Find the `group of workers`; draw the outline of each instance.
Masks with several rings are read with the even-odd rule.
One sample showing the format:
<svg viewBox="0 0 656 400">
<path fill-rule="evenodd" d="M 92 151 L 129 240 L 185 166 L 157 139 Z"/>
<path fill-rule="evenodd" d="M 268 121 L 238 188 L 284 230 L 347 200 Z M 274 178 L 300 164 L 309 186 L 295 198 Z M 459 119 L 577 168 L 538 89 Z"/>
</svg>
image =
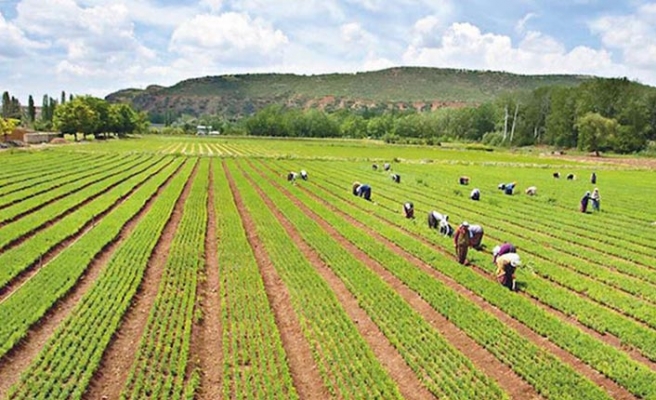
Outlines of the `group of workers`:
<svg viewBox="0 0 656 400">
<path fill-rule="evenodd" d="M 287 176 L 287 180 L 292 183 L 295 183 L 297 178 L 298 178 L 299 174 L 293 171 L 290 171 Z M 308 175 L 306 171 L 301 169 L 300 174 L 301 179 L 306 180 L 308 180 Z"/>
</svg>

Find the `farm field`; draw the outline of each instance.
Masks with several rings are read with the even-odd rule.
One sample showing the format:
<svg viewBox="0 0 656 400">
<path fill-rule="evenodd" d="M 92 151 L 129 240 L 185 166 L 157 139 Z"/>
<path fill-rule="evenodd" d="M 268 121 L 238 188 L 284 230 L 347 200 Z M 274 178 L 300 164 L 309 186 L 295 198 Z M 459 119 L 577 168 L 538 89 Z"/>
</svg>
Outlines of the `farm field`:
<svg viewBox="0 0 656 400">
<path fill-rule="evenodd" d="M 0 399 L 320 399 L 333 398 L 430 399 L 656 399 L 656 163 L 648 159 L 598 158 L 448 147 L 392 146 L 370 141 L 149 137 L 0 153 L 4 172 L 0 179 Z M 483 249 L 470 249 L 466 267 L 456 262 L 453 240 L 427 228 L 426 218 L 431 209 L 448 215 L 454 228 L 463 221 L 484 226 Z M 516 245 L 523 262 L 517 273 L 518 291 L 513 293 L 496 282 L 491 248 L 508 240 Z M 580 213 L 578 207 L 583 193 L 596 187 L 601 192 L 601 212 Z M 372 185 L 372 202 L 351 195 L 354 180 Z M 497 189 L 497 184 L 517 181 L 517 191 L 510 197 Z M 286 181 L 287 172 L 308 170 L 309 180 Z M 405 219 L 401 204 L 413 201 L 416 219 Z M 482 192 L 478 203 L 467 197 L 474 186 Z M 537 197 L 523 194 L 528 186 L 538 187 Z M 457 183 L 463 174 L 471 178 L 469 186 Z M 392 171 L 402 177 L 400 184 L 389 179 Z M 599 178 L 595 186 L 589 182 L 593 170 Z M 390 172 L 371 166 L 391 164 Z"/>
</svg>

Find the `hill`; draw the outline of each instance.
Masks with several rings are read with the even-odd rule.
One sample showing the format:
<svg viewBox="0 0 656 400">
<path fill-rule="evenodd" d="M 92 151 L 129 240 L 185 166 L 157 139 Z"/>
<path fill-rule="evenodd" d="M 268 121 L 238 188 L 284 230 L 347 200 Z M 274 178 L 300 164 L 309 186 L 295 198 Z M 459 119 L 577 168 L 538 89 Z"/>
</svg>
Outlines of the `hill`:
<svg viewBox="0 0 656 400">
<path fill-rule="evenodd" d="M 145 89 L 126 89 L 108 95 L 106 99 L 111 102 L 128 102 L 139 110 L 148 112 L 152 118 L 169 113 L 176 115 L 183 113 L 194 115 L 219 114 L 234 118 L 250 114 L 272 103 L 304 108 L 315 107 L 330 111 L 338 109 L 379 109 L 389 108 L 427 110 L 443 107 L 482 103 L 508 91 L 529 91 L 541 86 L 555 85 L 574 86 L 591 77 L 576 75 L 520 75 L 502 72 L 412 67 L 399 67 L 370 72 L 315 75 L 275 74 L 250 74 L 211 76 L 186 80 L 169 87 L 151 85 Z"/>
</svg>

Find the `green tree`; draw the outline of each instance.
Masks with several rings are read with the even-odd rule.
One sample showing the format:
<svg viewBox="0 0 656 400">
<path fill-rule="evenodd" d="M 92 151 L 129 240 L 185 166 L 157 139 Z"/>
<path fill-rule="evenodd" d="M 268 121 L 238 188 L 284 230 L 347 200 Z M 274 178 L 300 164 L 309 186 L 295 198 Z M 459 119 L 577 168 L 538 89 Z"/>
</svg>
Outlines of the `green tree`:
<svg viewBox="0 0 656 400">
<path fill-rule="evenodd" d="M 28 102 L 28 107 L 27 111 L 28 119 L 30 123 L 34 123 L 36 119 L 36 110 L 34 100 L 32 96 L 33 95 L 29 95 Z"/>
<path fill-rule="evenodd" d="M 617 134 L 619 126 L 616 120 L 604 117 L 597 113 L 589 112 L 578 119 L 576 124 L 579 133 L 578 144 L 578 149 L 598 153 L 599 151 L 607 149 L 609 140 Z"/>
<path fill-rule="evenodd" d="M 99 114 L 86 102 L 84 98 L 78 97 L 72 101 L 60 106 L 56 108 L 53 118 L 54 125 L 56 129 L 65 134 L 75 134 L 77 139 L 77 133 L 89 134 L 96 132 L 101 122 Z"/>
<path fill-rule="evenodd" d="M 2 96 L 2 100 L 1 115 L 4 118 L 9 118 L 11 114 L 11 99 L 8 91 L 5 91 Z"/>
<path fill-rule="evenodd" d="M 545 143 L 565 148 L 577 147 L 578 134 L 576 126 L 576 89 L 571 88 L 557 87 L 551 91 L 549 106 L 550 110 L 546 117 L 545 126 Z"/>
</svg>

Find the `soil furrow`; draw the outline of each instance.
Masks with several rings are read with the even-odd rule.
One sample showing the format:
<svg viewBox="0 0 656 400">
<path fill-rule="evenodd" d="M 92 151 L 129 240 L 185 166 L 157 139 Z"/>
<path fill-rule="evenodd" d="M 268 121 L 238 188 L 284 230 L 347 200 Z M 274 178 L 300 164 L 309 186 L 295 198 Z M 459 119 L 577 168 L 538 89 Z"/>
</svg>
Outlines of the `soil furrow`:
<svg viewBox="0 0 656 400">
<path fill-rule="evenodd" d="M 609 393 L 614 399 L 635 399 L 633 395 L 615 382 L 595 370 L 573 355 L 554 344 L 524 325 L 488 303 L 483 299 L 451 278 L 441 273 L 425 262 L 406 251 L 349 215 L 328 203 L 307 189 L 301 188 L 306 193 L 319 201 L 351 223 L 386 245 L 396 253 L 449 286 L 487 312 L 491 314 L 538 346 L 542 347 L 586 377 Z"/>
<path fill-rule="evenodd" d="M 142 335 L 149 317 L 150 310 L 156 298 L 163 270 L 166 263 L 170 246 L 182 216 L 185 201 L 190 192 L 192 183 L 197 172 L 198 166 L 197 163 L 177 202 L 158 241 L 150 256 L 144 275 L 130 308 L 122 318 L 122 322 L 109 345 L 105 350 L 101 362 L 84 394 L 83 399 L 118 399 L 128 376 L 131 367 L 138 350 Z"/>
<path fill-rule="evenodd" d="M 19 380 L 21 374 L 38 355 L 42 348 L 47 342 L 59 324 L 67 318 L 83 296 L 89 291 L 104 268 L 111 258 L 115 251 L 131 233 L 141 220 L 149 211 L 158 195 L 178 172 L 180 168 L 179 166 L 158 189 L 137 213 L 123 226 L 118 234 L 89 265 L 74 287 L 55 304 L 51 308 L 40 321 L 32 326 L 29 333 L 21 343 L 0 359 L 0 398 L 4 398 L 9 388 Z"/>
<path fill-rule="evenodd" d="M 223 370 L 222 335 L 220 287 L 220 279 L 218 270 L 216 218 L 214 184 L 214 173 L 211 162 L 210 167 L 208 203 L 208 218 L 205 245 L 206 250 L 205 278 L 201 280 L 198 290 L 203 317 L 201 324 L 195 331 L 198 336 L 196 340 L 192 338 L 191 347 L 191 360 L 200 360 L 201 374 L 201 385 L 196 398 L 203 400 L 217 399 L 221 398 L 221 390 Z"/>
<path fill-rule="evenodd" d="M 0 289 L 0 302 L 3 301 L 23 285 L 40 270 L 43 266 L 47 264 L 60 253 L 77 241 L 100 221 L 114 210 L 146 183 L 148 179 L 161 171 L 169 165 L 171 161 L 155 171 L 146 179 L 135 186 L 125 195 L 121 197 L 115 203 L 82 226 L 78 231 L 72 234 L 60 242 L 55 244 L 40 257 L 39 260 L 29 265 L 18 274 Z M 34 231 L 27 237 L 22 237 L 21 242 L 26 240 L 30 237 L 35 235 L 39 231 Z M 41 230 L 45 229 L 56 222 L 54 219 L 52 223 L 46 226 L 42 226 Z M 85 204 L 92 200 L 84 201 Z"/>
<path fill-rule="evenodd" d="M 243 226 L 261 272 L 267 294 L 288 360 L 293 383 L 301 399 L 313 399 L 322 400 L 330 397 L 321 377 L 317 366 L 312 356 L 312 349 L 302 332 L 299 320 L 293 308 L 288 290 L 276 270 L 268 255 L 264 245 L 256 233 L 256 225 L 245 206 L 230 171 L 224 161 L 223 167 L 231 189 L 234 200 L 241 218 Z"/>
<path fill-rule="evenodd" d="M 385 281 L 392 288 L 427 321 L 450 343 L 474 363 L 477 368 L 497 381 L 501 388 L 514 399 L 537 399 L 542 398 L 535 390 L 509 367 L 499 361 L 490 353 L 469 337 L 456 326 L 441 314 L 435 310 L 418 294 L 412 290 L 380 264 L 358 248 L 322 218 L 311 210 L 286 189 L 276 182 L 269 181 L 275 186 L 301 210 L 324 229 L 332 238 Z M 296 232 L 295 243 L 301 243 L 300 235 Z M 353 300 L 357 307 L 357 300 Z M 263 178 L 268 179 L 263 173 Z M 322 268 L 328 268 L 325 264 Z M 393 353 L 398 354 L 392 348 Z M 337 276 L 333 278 L 339 280 Z M 303 243 L 307 248 L 307 244 Z M 410 369 L 410 373 L 414 374 Z"/>
</svg>

